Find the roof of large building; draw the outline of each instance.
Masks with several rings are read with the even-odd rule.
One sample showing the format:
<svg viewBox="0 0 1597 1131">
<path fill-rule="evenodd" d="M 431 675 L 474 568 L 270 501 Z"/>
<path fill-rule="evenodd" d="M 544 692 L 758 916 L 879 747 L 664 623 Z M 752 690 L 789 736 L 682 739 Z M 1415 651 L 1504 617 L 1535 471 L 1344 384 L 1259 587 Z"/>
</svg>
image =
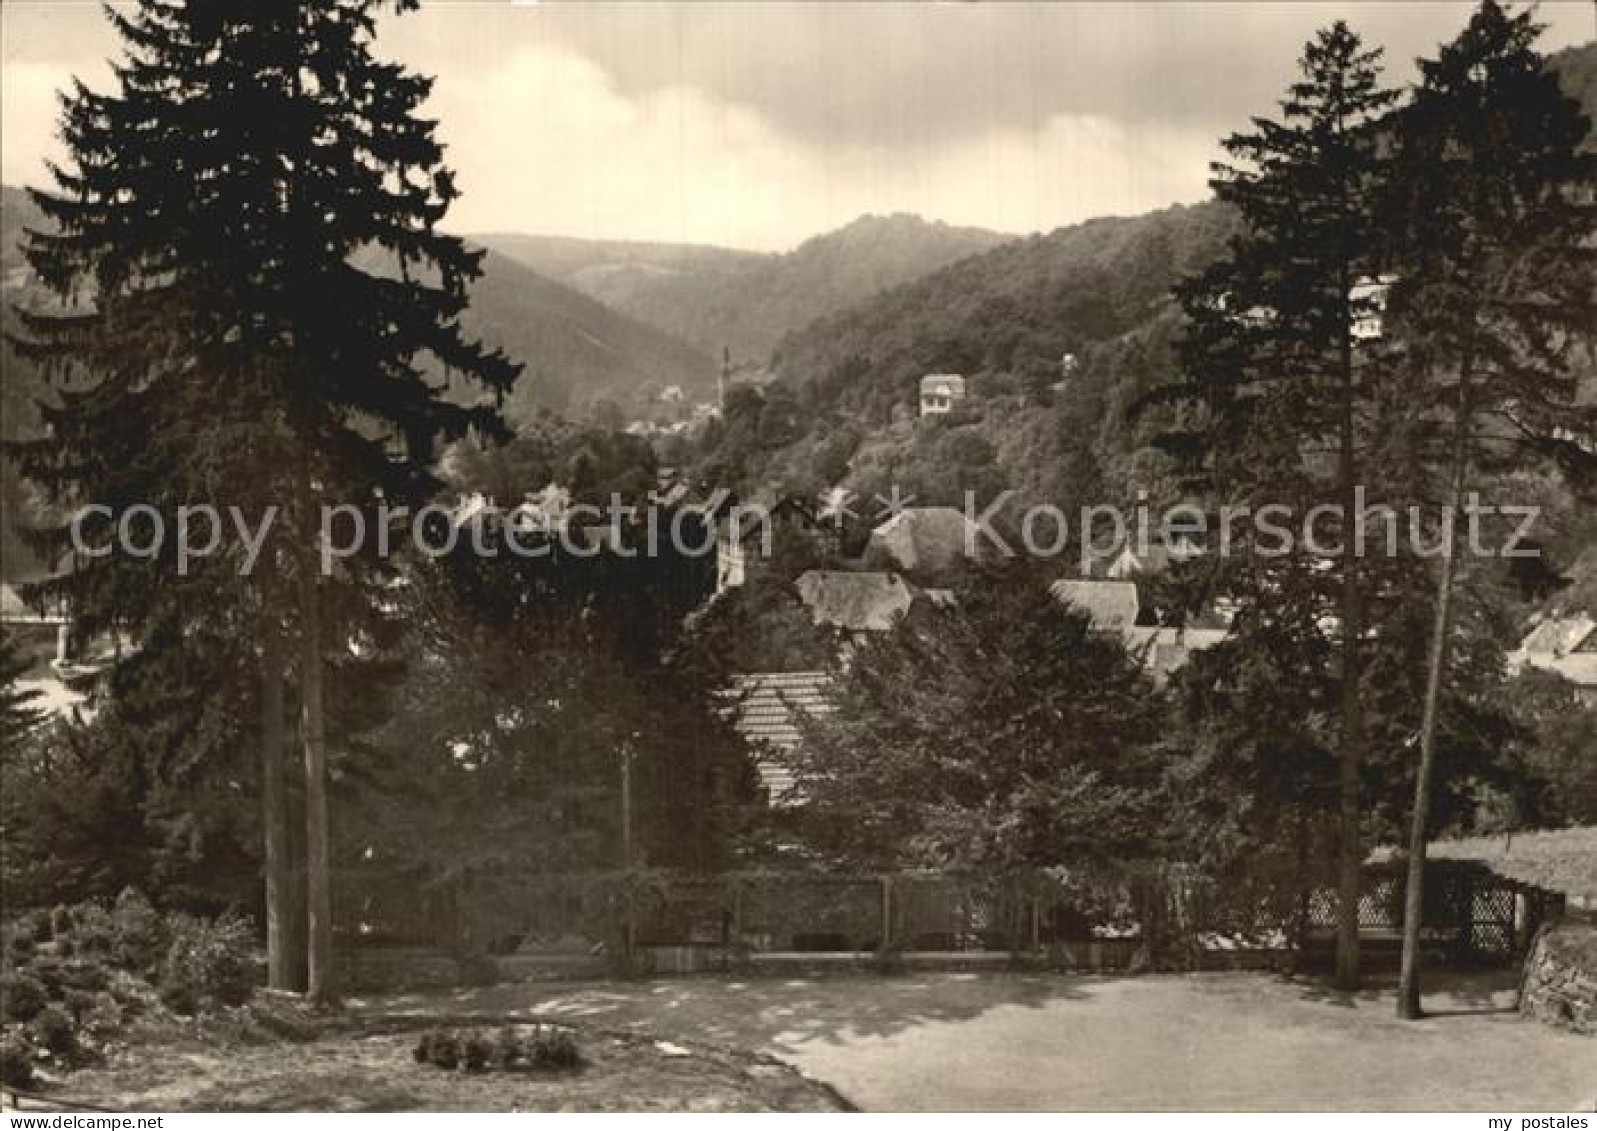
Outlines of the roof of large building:
<svg viewBox="0 0 1597 1131">
<path fill-rule="evenodd" d="M 967 559 L 969 546 L 979 547 L 979 526 L 956 507 L 915 507 L 903 509 L 870 533 L 866 553 L 869 558 L 882 559 L 904 570 L 940 571 L 951 569 Z"/>
<path fill-rule="evenodd" d="M 773 801 L 782 801 L 794 786 L 792 770 L 769 757 L 769 753 L 790 750 L 801 740 L 798 713 L 819 717 L 835 711 L 831 677 L 823 671 L 795 671 L 742 674 L 734 676 L 728 694 L 735 702 L 735 723 L 737 731 L 755 748 L 756 766 L 762 783 Z"/>
<path fill-rule="evenodd" d="M 810 610 L 814 624 L 849 631 L 887 631 L 907 612 L 915 599 L 917 591 L 896 574 L 888 572 L 865 572 L 822 570 L 809 570 L 796 579 L 795 586 L 803 602 Z"/>
<path fill-rule="evenodd" d="M 1134 582 L 1093 580 L 1061 579 L 1050 586 L 1050 594 L 1060 601 L 1086 612 L 1093 627 L 1102 630 L 1124 631 L 1134 626 L 1140 609 L 1137 587 Z"/>
</svg>

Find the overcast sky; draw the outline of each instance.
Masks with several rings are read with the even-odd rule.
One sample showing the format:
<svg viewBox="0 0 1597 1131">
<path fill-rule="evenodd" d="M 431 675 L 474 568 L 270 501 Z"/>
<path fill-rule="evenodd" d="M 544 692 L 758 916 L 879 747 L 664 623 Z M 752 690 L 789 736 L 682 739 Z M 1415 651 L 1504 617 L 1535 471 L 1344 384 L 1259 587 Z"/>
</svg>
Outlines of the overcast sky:
<svg viewBox="0 0 1597 1131">
<path fill-rule="evenodd" d="M 383 21 L 378 51 L 438 78 L 431 104 L 464 192 L 448 224 L 459 231 L 507 230 L 783 249 L 865 213 L 903 211 L 1017 233 L 1201 199 L 1218 137 L 1273 107 L 1306 37 L 1339 15 L 1387 52 L 1392 81 L 1409 82 L 1415 58 L 1461 28 L 1471 5 L 1433 0 L 1388 3 L 908 4 L 542 4 L 433 0 L 419 12 Z M 0 5 L 0 174 L 8 184 L 38 181 L 44 156 L 55 154 L 53 92 L 73 74 L 102 89 L 114 40 L 95 3 L 60 0 L 5 0 Z M 1593 0 L 1561 0 L 1540 6 L 1548 50 L 1597 36 Z"/>
</svg>

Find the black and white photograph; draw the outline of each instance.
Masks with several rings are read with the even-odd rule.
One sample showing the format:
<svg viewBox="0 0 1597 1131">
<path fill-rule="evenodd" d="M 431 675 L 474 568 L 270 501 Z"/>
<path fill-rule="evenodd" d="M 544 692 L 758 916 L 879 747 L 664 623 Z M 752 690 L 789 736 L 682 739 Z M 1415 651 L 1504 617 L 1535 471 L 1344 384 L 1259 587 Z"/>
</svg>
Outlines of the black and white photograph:
<svg viewBox="0 0 1597 1131">
<path fill-rule="evenodd" d="M 1072 1113 L 1093 1128 L 1304 1112 L 1480 1131 L 1591 1131 L 1597 1120 L 1597 0 L 1036 0 L 0 0 L 0 1110 L 7 1128 L 181 1128 L 233 1114 L 482 1113 Z"/>
</svg>

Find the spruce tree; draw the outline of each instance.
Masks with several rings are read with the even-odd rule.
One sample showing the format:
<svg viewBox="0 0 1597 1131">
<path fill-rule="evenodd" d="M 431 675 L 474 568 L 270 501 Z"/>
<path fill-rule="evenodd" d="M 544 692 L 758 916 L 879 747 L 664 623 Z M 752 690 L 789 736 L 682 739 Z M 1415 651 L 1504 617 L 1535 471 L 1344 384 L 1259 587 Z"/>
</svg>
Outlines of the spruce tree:
<svg viewBox="0 0 1597 1131">
<path fill-rule="evenodd" d="M 1230 504 L 1285 505 L 1300 519 L 1316 504 L 1334 503 L 1343 517 L 1319 530 L 1324 541 L 1342 543 L 1331 572 L 1302 568 L 1303 547 L 1279 555 L 1254 553 L 1245 535 L 1231 559 L 1215 563 L 1214 583 L 1242 603 L 1236 631 L 1281 634 L 1283 618 L 1297 617 L 1299 633 L 1336 623 L 1335 722 L 1327 721 L 1339 762 L 1337 978 L 1350 989 L 1358 980 L 1358 905 L 1361 893 L 1363 790 L 1366 739 L 1363 701 L 1368 567 L 1350 547 L 1358 487 L 1368 479 L 1365 424 L 1378 373 L 1366 329 L 1379 314 L 1379 291 L 1370 285 L 1382 272 L 1378 210 L 1385 160 L 1376 125 L 1396 96 L 1380 84 L 1379 50 L 1370 50 L 1340 21 L 1306 44 L 1299 78 L 1282 99 L 1280 120 L 1255 119 L 1254 129 L 1223 142 L 1234 163 L 1217 165 L 1212 185 L 1218 197 L 1236 207 L 1244 226 L 1218 264 L 1179 290 L 1190 325 L 1179 349 L 1185 377 L 1176 394 L 1198 405 L 1193 427 L 1210 497 Z"/>
<path fill-rule="evenodd" d="M 118 630 L 137 648 L 165 648 L 181 659 L 191 627 L 216 630 L 254 652 L 262 710 L 274 712 L 283 679 L 297 687 L 305 772 L 308 992 L 319 1000 L 332 992 L 324 669 L 370 629 L 384 572 L 375 539 L 323 577 L 317 543 L 321 507 L 418 504 L 435 488 L 430 468 L 437 439 L 498 428 L 497 401 L 444 396 L 443 370 L 502 394 L 518 369 L 463 338 L 458 320 L 481 255 L 436 228 L 457 192 L 430 122 L 417 114 L 431 83 L 373 55 L 377 1 L 258 3 L 247 0 L 142 0 L 130 11 L 108 11 L 125 48 L 109 94 L 76 85 L 65 97 L 61 129 L 71 157 L 50 190 L 32 193 L 55 230 L 31 233 L 26 254 L 45 285 L 76 304 L 66 311 L 24 312 L 18 348 L 58 377 L 61 404 L 46 409 L 49 437 L 21 448 L 22 468 L 64 507 L 100 502 L 117 517 L 136 504 L 155 505 L 170 521 L 181 503 L 240 505 L 257 520 L 271 506 L 280 512 L 253 572 L 242 577 L 240 540 L 179 576 L 170 543 L 158 558 L 96 557 L 54 582 L 85 631 Z M 264 779 L 283 773 L 278 719 L 261 719 Z M 287 889 L 282 848 L 268 835 L 269 894 Z M 283 789 L 264 788 L 266 828 L 281 830 Z M 64 522 L 40 537 L 59 554 L 69 536 Z M 274 953 L 283 950 L 282 917 L 269 912 Z M 90 524 L 90 538 L 108 544 L 110 523 Z"/>
<path fill-rule="evenodd" d="M 1403 253 L 1391 305 L 1421 400 L 1435 407 L 1427 457 L 1443 491 L 1443 553 L 1436 574 L 1410 838 L 1398 1014 L 1406 1019 L 1420 1016 L 1419 949 L 1426 847 L 1430 833 L 1438 734 L 1445 727 L 1446 689 L 1458 677 L 1460 549 L 1457 536 L 1467 491 L 1480 488 L 1487 477 L 1543 461 L 1557 461 L 1571 430 L 1592 428 L 1593 411 L 1577 407 L 1575 363 L 1597 327 L 1591 234 L 1597 227 L 1597 210 L 1591 203 L 1594 163 L 1583 147 L 1591 126 L 1533 47 L 1540 30 L 1529 11 L 1511 15 L 1493 0 L 1485 0 L 1460 35 L 1421 65 L 1422 81 L 1398 123 L 1394 221 Z"/>
</svg>

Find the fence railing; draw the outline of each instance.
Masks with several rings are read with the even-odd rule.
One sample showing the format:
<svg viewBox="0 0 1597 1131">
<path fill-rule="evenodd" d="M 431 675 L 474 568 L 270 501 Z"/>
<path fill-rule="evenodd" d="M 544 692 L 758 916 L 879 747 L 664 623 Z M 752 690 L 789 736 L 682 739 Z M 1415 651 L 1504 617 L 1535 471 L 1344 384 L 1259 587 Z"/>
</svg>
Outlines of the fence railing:
<svg viewBox="0 0 1597 1131">
<path fill-rule="evenodd" d="M 350 943 L 396 942 L 462 952 L 588 954 L 607 947 L 706 948 L 748 953 L 1017 952 L 1092 944 L 1170 955 L 1203 951 L 1299 951 L 1312 949 L 1335 932 L 1336 891 L 1288 883 L 1222 884 L 1179 868 L 1134 870 L 1085 890 L 1078 881 L 1037 873 L 992 878 L 934 873 L 854 874 L 767 870 L 700 876 L 655 872 L 537 875 L 508 872 L 479 876 L 441 892 L 414 877 L 391 877 L 360 887 L 358 874 L 343 877 L 344 894 L 337 902 L 342 936 Z M 1453 954 L 1506 958 L 1521 951 L 1539 924 L 1556 910 L 1557 897 L 1504 880 L 1468 862 L 1437 861 L 1430 868 L 1424 922 L 1425 937 Z M 1391 866 L 1371 867 L 1359 911 L 1361 931 L 1372 939 L 1396 935 L 1402 924 L 1402 876 Z"/>
</svg>

